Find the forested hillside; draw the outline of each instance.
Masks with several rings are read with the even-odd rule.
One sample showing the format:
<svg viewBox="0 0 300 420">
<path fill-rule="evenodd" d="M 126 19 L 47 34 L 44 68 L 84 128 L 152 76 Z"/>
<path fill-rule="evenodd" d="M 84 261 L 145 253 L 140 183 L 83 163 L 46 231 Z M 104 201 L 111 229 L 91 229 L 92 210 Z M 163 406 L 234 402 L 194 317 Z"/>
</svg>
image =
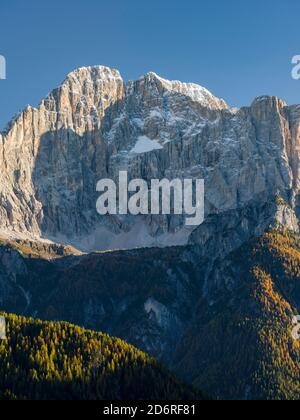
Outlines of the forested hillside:
<svg viewBox="0 0 300 420">
<path fill-rule="evenodd" d="M 265 234 L 260 239 L 254 239 L 222 261 L 217 262 L 210 278 L 210 301 L 204 299 L 198 304 L 197 318 L 191 328 L 183 338 L 178 348 L 177 361 L 174 365 L 174 369 L 182 374 L 189 381 L 214 397 L 230 399 L 300 399 L 300 341 L 292 338 L 293 318 L 300 313 L 300 246 L 299 235 L 288 232 L 273 231 Z"/>
<path fill-rule="evenodd" d="M 44 322 L 18 317 L 14 315 L 6 315 L 7 325 L 7 339 L 0 341 L 0 400 L 26 399 L 91 400 L 102 399 L 147 400 L 190 399 L 199 398 L 200 394 L 184 386 L 170 374 L 158 365 L 156 361 L 145 354 L 119 339 L 84 329 L 70 324 L 58 322 Z"/>
<path fill-rule="evenodd" d="M 198 258 L 193 249 L 140 250 L 64 258 L 53 262 L 23 257 L 11 248 L 2 247 L 0 274 L 0 289 L 2 298 L 8 297 L 7 304 L 3 306 L 6 311 L 31 314 L 50 320 L 64 319 L 94 329 L 111 333 L 160 358 L 176 375 L 211 397 L 225 399 L 300 399 L 300 341 L 294 340 L 292 334 L 294 317 L 300 313 L 300 246 L 299 235 L 284 231 L 272 231 L 253 239 L 225 257 L 216 258 L 213 262 Z M 9 317 L 11 340 L 1 343 L 2 361 L 1 367 L 2 393 L 7 396 L 47 398 L 172 398 L 190 393 L 146 355 L 121 341 L 57 322 L 49 324 Z M 26 379 L 30 385 L 25 387 Z"/>
</svg>

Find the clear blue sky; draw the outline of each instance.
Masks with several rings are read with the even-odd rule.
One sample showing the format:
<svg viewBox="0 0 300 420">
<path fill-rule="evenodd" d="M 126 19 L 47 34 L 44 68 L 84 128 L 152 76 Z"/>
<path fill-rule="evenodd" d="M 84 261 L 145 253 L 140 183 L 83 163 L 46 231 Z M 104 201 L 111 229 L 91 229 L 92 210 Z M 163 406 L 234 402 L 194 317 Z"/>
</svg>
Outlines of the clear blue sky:
<svg viewBox="0 0 300 420">
<path fill-rule="evenodd" d="M 4 126 L 13 115 L 28 104 L 36 106 L 44 96 L 64 79 L 65 75 L 76 67 L 99 64 L 118 68 L 126 80 L 136 78 L 149 71 L 154 71 L 166 78 L 196 82 L 206 87 L 232 105 L 239 106 L 249 104 L 256 95 L 269 94 L 280 96 L 290 103 L 300 103 L 300 83 L 291 78 L 291 57 L 300 53 L 300 34 L 299 30 L 300 0 L 117 0 L 0 0 L 0 53 L 7 59 L 7 81 L 0 80 L 0 127 Z"/>
</svg>

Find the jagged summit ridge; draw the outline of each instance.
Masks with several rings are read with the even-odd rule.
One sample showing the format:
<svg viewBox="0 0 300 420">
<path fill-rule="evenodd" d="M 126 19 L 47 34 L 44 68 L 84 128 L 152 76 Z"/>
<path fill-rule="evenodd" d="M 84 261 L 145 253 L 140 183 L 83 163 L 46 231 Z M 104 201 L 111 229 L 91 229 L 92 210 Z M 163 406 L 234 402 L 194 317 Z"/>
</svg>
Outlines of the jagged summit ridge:
<svg viewBox="0 0 300 420">
<path fill-rule="evenodd" d="M 205 178 L 206 192 L 206 216 L 242 208 L 254 200 L 265 200 L 279 191 L 289 201 L 296 212 L 300 206 L 299 196 L 300 180 L 299 162 L 300 146 L 300 107 L 289 106 L 276 97 L 257 98 L 250 107 L 233 110 L 205 89 L 197 85 L 165 80 L 152 72 L 135 81 L 125 83 L 118 71 L 102 66 L 79 68 L 70 73 L 62 84 L 48 95 L 37 108 L 28 107 L 11 125 L 9 130 L 0 136 L 0 234 L 49 239 L 77 246 L 84 250 L 95 250 L 149 246 L 185 245 L 192 232 L 184 228 L 183 217 L 119 217 L 101 218 L 96 212 L 96 183 L 103 178 L 118 179 L 119 170 L 127 170 L 130 178 Z"/>
<path fill-rule="evenodd" d="M 145 74 L 136 81 L 130 81 L 126 84 L 118 70 L 102 65 L 82 67 L 76 69 L 69 73 L 60 86 L 52 90 L 46 98 L 41 101 L 40 105 L 36 108 L 29 105 L 25 108 L 23 112 L 15 116 L 13 120 L 9 122 L 2 135 L 7 135 L 16 121 L 23 119 L 23 113 L 45 111 L 50 113 L 65 114 L 65 108 L 58 105 L 64 105 L 64 101 L 54 104 L 58 98 L 67 94 L 74 97 L 73 101 L 78 100 L 77 108 L 84 104 L 91 93 L 96 100 L 92 103 L 87 104 L 90 112 L 94 121 L 102 117 L 103 111 L 98 114 L 97 109 L 106 108 L 105 102 L 109 103 L 108 96 L 103 92 L 105 84 L 108 84 L 107 88 L 110 89 L 112 84 L 117 84 L 121 91 L 130 95 L 133 86 L 150 85 L 154 83 L 159 83 L 165 94 L 173 93 L 177 93 L 187 97 L 209 109 L 228 110 L 232 112 L 237 112 L 238 108 L 230 108 L 223 99 L 218 98 L 205 88 L 195 83 L 185 83 L 177 80 L 171 81 L 161 77 L 156 73 L 152 71 Z M 253 103 L 271 100 L 270 96 L 262 96 L 255 99 Z M 82 119 L 90 117 L 86 114 Z M 273 99 L 281 99 L 273 97 Z M 68 121 L 69 125 L 72 122 Z"/>
<path fill-rule="evenodd" d="M 96 66 L 82 67 L 76 69 L 68 74 L 65 80 L 66 81 L 73 79 L 84 80 L 82 79 L 87 79 L 89 78 L 94 80 L 95 81 L 99 80 L 116 79 L 122 79 L 120 72 L 116 69 L 101 65 Z"/>
<path fill-rule="evenodd" d="M 161 77 L 154 72 L 150 72 L 140 78 L 140 82 L 148 82 L 156 81 L 162 85 L 162 87 L 168 91 L 178 93 L 190 97 L 193 101 L 198 102 L 205 106 L 209 108 L 224 109 L 228 108 L 228 107 L 224 100 L 217 98 L 210 92 L 205 88 L 199 85 L 192 83 L 184 83 L 180 81 L 176 80 L 172 81 L 165 79 Z"/>
</svg>

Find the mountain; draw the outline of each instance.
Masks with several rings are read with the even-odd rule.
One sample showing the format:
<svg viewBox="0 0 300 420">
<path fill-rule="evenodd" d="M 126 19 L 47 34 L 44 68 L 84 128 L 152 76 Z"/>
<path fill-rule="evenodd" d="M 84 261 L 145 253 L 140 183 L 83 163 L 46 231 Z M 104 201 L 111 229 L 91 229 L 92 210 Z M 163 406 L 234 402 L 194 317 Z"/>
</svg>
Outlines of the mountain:
<svg viewBox="0 0 300 420">
<path fill-rule="evenodd" d="M 77 69 L 35 109 L 29 107 L 11 123 L 1 136 L 0 205 L 0 310 L 55 321 L 62 320 L 117 336 L 159 360 L 185 381 L 216 399 L 300 399 L 299 342 L 292 337 L 294 318 L 300 311 L 300 297 L 298 289 L 300 260 L 299 231 L 300 204 L 299 200 L 300 106 L 289 106 L 277 97 L 256 98 L 249 108 L 234 109 L 200 86 L 166 80 L 151 72 L 136 81 L 124 83 L 119 72 L 103 67 Z M 99 216 L 96 211 L 96 183 L 103 178 L 117 179 L 120 170 L 127 170 L 130 178 L 143 178 L 149 182 L 153 178 L 203 178 L 205 182 L 205 222 L 197 228 L 186 228 L 182 216 Z"/>
<path fill-rule="evenodd" d="M 184 225 L 184 218 L 180 216 L 99 216 L 96 210 L 96 183 L 103 178 L 117 179 L 120 170 L 127 170 L 130 178 L 143 178 L 148 181 L 153 178 L 190 178 L 205 179 L 205 205 L 207 218 L 224 212 L 246 208 L 252 202 L 266 203 L 278 192 L 299 215 L 299 159 L 300 145 L 299 134 L 300 106 L 288 106 L 280 99 L 273 97 L 259 97 L 247 108 L 233 109 L 198 85 L 166 81 L 152 72 L 133 82 L 124 83 L 118 71 L 100 66 L 79 69 L 68 75 L 64 82 L 43 100 L 37 109 L 29 107 L 7 126 L 7 130 L 0 135 L 0 221 L 0 233 L 4 238 L 27 240 L 45 240 L 72 245 L 86 252 L 113 249 L 132 249 L 138 247 L 186 245 L 193 231 Z"/>
<path fill-rule="evenodd" d="M 7 325 L 7 339 L 0 342 L 0 400 L 153 400 L 174 400 L 203 399 L 201 394 L 182 384 L 168 372 L 160 367 L 155 360 L 121 340 L 107 335 L 85 330 L 74 325 L 63 323 L 49 323 L 5 314 Z"/>
</svg>

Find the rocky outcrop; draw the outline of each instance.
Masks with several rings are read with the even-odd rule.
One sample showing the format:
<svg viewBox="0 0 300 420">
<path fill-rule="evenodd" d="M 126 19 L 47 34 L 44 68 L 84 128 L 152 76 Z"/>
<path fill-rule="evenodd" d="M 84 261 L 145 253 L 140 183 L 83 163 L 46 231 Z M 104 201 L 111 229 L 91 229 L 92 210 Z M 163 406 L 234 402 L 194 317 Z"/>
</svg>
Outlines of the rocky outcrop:
<svg viewBox="0 0 300 420">
<path fill-rule="evenodd" d="M 20 254 L 15 250 L 10 247 L 8 247 L 1 245 L 0 248 L 0 303 L 2 308 L 5 307 L 10 310 L 23 312 L 28 304 L 28 296 L 22 287 L 17 283 L 18 276 L 27 276 L 28 274 L 26 263 Z"/>
<path fill-rule="evenodd" d="M 295 232 L 299 232 L 299 220 L 296 216 L 295 213 L 291 207 L 284 205 L 280 205 L 277 209 L 275 216 L 275 220 L 274 224 L 273 224 L 275 228 L 282 228 L 282 227 L 290 231 Z"/>
<path fill-rule="evenodd" d="M 254 237 L 258 237 L 268 230 L 286 230 L 299 233 L 299 221 L 293 209 L 280 196 L 263 196 L 258 200 L 249 202 L 246 206 L 232 210 L 225 211 L 219 214 L 210 215 L 201 226 L 194 230 L 189 239 L 189 244 L 197 248 L 197 252 L 201 255 L 214 259 L 225 256 L 235 250 Z"/>
<path fill-rule="evenodd" d="M 118 71 L 101 66 L 79 69 L 71 73 L 59 88 L 53 91 L 36 109 L 29 107 L 10 124 L 5 133 L 0 134 L 0 235 L 29 240 L 46 239 L 74 245 L 84 251 L 153 246 L 185 245 L 190 239 L 192 231 L 184 226 L 184 218 L 180 216 L 99 216 L 96 211 L 96 183 L 103 178 L 117 179 L 120 170 L 127 170 L 130 178 L 198 178 L 205 179 L 206 218 L 225 212 L 241 209 L 259 199 L 262 205 L 273 195 L 279 192 L 299 215 L 300 107 L 289 107 L 276 97 L 257 98 L 249 108 L 232 109 L 205 89 L 197 85 L 166 81 L 152 72 L 137 81 L 124 83 Z"/>
</svg>

